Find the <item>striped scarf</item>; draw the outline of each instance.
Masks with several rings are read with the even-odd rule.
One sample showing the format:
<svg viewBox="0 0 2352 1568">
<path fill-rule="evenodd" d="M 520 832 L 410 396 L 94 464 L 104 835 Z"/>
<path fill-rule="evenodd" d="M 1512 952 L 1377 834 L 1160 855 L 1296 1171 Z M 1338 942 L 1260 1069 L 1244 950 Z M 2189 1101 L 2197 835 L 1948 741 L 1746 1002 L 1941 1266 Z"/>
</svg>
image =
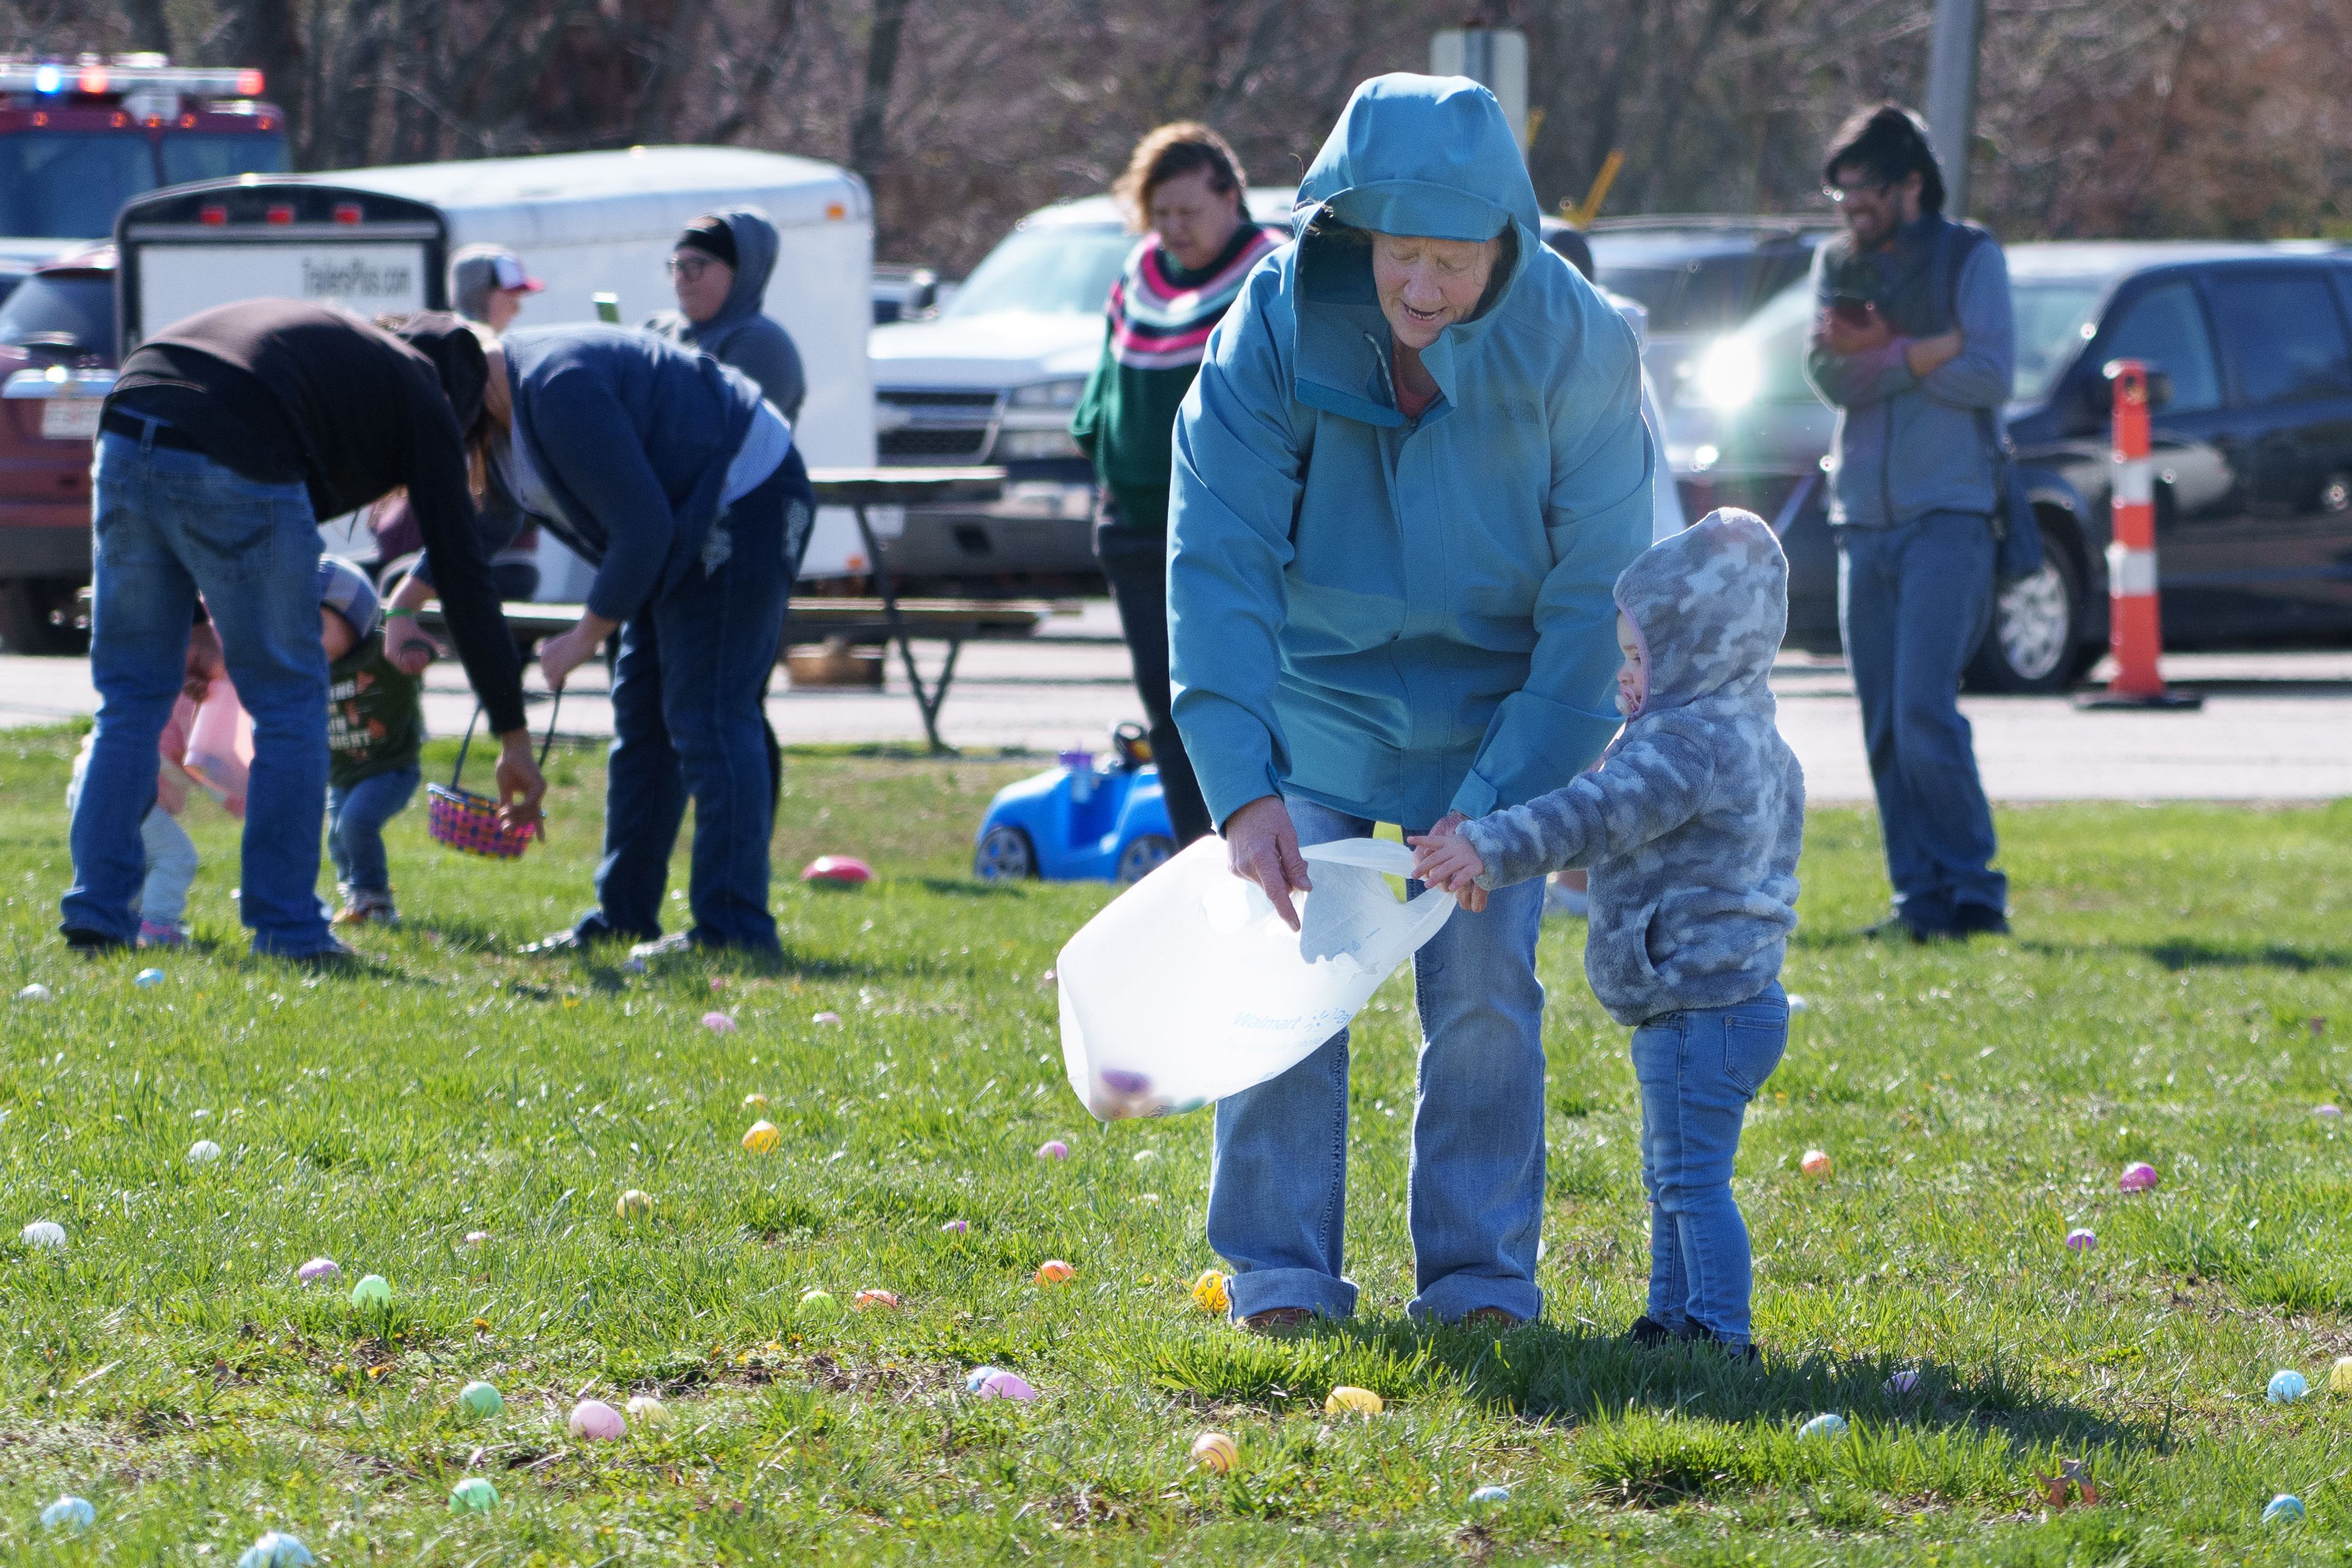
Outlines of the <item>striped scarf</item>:
<svg viewBox="0 0 2352 1568">
<path fill-rule="evenodd" d="M 1136 370 L 1169 370 L 1197 366 L 1202 359 L 1207 338 L 1234 299 L 1251 269 L 1280 242 L 1276 232 L 1252 225 L 1246 239 L 1223 265 L 1196 285 L 1180 287 L 1168 275 L 1157 235 L 1147 235 L 1129 257 L 1109 295 L 1108 309 L 1110 350 L 1118 365 Z"/>
</svg>

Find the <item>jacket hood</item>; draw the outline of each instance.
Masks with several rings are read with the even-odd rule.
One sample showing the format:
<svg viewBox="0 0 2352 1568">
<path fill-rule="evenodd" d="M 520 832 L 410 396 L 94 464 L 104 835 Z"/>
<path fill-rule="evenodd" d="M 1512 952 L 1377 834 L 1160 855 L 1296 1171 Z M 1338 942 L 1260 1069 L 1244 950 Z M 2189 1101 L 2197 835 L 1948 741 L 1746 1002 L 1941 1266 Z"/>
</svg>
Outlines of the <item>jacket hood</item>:
<svg viewBox="0 0 2352 1568">
<path fill-rule="evenodd" d="M 707 321 L 688 325 L 688 340 L 716 355 L 733 332 L 762 312 L 765 296 L 780 251 L 778 232 L 765 213 L 756 206 L 720 210 L 713 214 L 725 222 L 734 239 L 738 259 L 731 288 L 719 313 Z"/>
<path fill-rule="evenodd" d="M 1613 598 L 1633 626 L 1648 658 L 1648 690 L 1639 715 L 1647 716 L 1718 694 L 1741 692 L 1764 685 L 1785 632 L 1787 615 L 1787 561 L 1769 525 L 1752 512 L 1725 507 L 1647 549 L 1618 579 Z"/>
<path fill-rule="evenodd" d="M 460 431 L 469 431 L 481 410 L 488 376 L 488 362 L 481 341 L 468 322 L 446 312 L 420 312 L 400 325 L 394 335 L 430 361 L 452 406 Z"/>
</svg>

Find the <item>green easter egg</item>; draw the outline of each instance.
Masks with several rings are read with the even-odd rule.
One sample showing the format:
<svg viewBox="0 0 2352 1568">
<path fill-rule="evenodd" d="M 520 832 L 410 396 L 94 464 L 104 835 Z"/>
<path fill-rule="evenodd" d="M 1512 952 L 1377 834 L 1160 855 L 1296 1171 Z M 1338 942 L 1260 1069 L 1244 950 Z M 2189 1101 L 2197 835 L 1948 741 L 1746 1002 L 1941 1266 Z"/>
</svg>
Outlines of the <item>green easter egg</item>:
<svg viewBox="0 0 2352 1568">
<path fill-rule="evenodd" d="M 356 1309 L 387 1309 L 392 1301 L 392 1290 L 387 1281 L 379 1275 L 369 1274 L 358 1281 L 352 1290 L 350 1301 Z"/>
<path fill-rule="evenodd" d="M 449 1498 L 449 1508 L 452 1512 L 475 1511 L 488 1511 L 499 1500 L 499 1495 L 489 1479 L 477 1476 L 465 1479 L 453 1489 Z"/>
<path fill-rule="evenodd" d="M 503 1412 L 506 1404 L 499 1390 L 488 1382 L 477 1380 L 467 1383 L 458 1395 L 458 1404 L 467 1414 L 483 1417 L 494 1416 Z"/>
<path fill-rule="evenodd" d="M 800 1310 L 803 1314 L 813 1317 L 830 1317 L 839 1315 L 842 1310 L 839 1302 L 832 1294 L 821 1289 L 812 1289 L 800 1297 Z"/>
</svg>

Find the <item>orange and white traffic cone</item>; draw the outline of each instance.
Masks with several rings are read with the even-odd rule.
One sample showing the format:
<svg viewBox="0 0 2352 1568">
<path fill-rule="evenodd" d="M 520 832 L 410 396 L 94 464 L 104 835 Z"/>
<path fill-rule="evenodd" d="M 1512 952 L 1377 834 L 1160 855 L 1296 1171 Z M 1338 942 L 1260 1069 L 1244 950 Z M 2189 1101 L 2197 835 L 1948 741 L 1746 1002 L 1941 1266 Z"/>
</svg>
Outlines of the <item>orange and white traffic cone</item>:
<svg viewBox="0 0 2352 1568">
<path fill-rule="evenodd" d="M 2114 433 L 2111 456 L 2112 528 L 2106 559 L 2111 596 L 2110 644 L 2116 669 L 2105 693 L 2081 699 L 2084 707 L 2143 707 L 2191 709 L 2202 706 L 2201 694 L 2171 692 L 2164 684 L 2158 667 L 2161 642 L 2154 505 L 2151 417 L 2147 367 L 2138 361 L 2118 360 L 2105 367 L 2114 387 Z"/>
</svg>

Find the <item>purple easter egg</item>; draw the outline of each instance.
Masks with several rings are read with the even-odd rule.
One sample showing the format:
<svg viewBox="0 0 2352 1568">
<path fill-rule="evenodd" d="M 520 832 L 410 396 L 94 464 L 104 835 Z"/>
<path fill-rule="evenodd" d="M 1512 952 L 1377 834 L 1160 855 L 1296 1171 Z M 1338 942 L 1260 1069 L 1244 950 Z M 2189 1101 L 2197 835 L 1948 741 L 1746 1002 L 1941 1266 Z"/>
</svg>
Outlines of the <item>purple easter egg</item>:
<svg viewBox="0 0 2352 1568">
<path fill-rule="evenodd" d="M 703 1027 L 716 1033 L 732 1032 L 738 1028 L 736 1021 L 723 1011 L 712 1011 L 705 1014 L 701 1020 Z"/>
<path fill-rule="evenodd" d="M 2095 1234 L 2090 1228 L 2077 1228 L 2069 1231 L 2064 1239 L 2067 1249 L 2079 1252 L 2087 1252 L 2095 1249 L 2098 1243 Z"/>
<path fill-rule="evenodd" d="M 982 1399 L 997 1398 L 1025 1402 L 1034 1401 L 1038 1398 L 1037 1391 L 1019 1375 L 999 1369 L 991 1369 L 988 1375 L 980 1381 L 974 1392 Z"/>
<path fill-rule="evenodd" d="M 332 1260 L 323 1257 L 316 1257 L 305 1262 L 297 1270 L 298 1278 L 301 1282 L 308 1283 L 336 1277 L 340 1272 L 339 1265 Z"/>
<path fill-rule="evenodd" d="M 1054 1139 L 1042 1144 L 1035 1152 L 1036 1158 L 1057 1161 L 1066 1159 L 1070 1152 L 1067 1145 L 1061 1140 Z"/>
<path fill-rule="evenodd" d="M 2118 1191 L 2126 1193 L 2155 1189 L 2160 1179 L 2154 1166 L 2145 1162 L 2132 1162 L 2126 1166 L 2117 1181 Z"/>
<path fill-rule="evenodd" d="M 1102 1082 L 1107 1087 L 1118 1093 L 1131 1095 L 1143 1093 L 1150 1088 L 1151 1081 L 1148 1076 L 1127 1070 L 1105 1069 L 1099 1075 Z"/>
<path fill-rule="evenodd" d="M 961 1218 L 951 1218 L 941 1225 L 940 1228 L 945 1234 L 961 1235 L 968 1232 L 969 1227 L 968 1222 Z"/>
</svg>

